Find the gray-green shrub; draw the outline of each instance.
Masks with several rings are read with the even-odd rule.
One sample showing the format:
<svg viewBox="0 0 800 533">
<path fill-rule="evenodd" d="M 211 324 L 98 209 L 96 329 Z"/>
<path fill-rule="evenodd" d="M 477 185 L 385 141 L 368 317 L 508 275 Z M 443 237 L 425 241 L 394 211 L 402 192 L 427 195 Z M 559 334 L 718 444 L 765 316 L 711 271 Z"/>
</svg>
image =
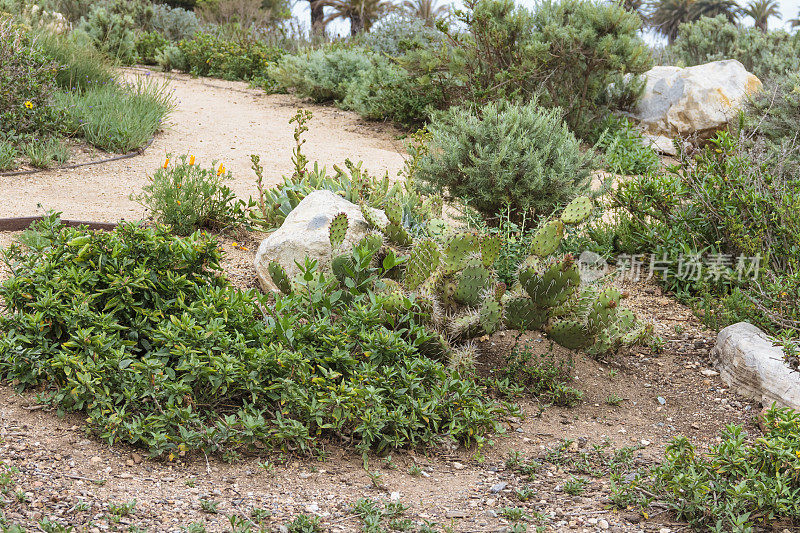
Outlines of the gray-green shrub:
<svg viewBox="0 0 800 533">
<path fill-rule="evenodd" d="M 315 102 L 342 101 L 347 95 L 348 86 L 363 72 L 373 68 L 373 53 L 365 49 L 356 47 L 352 48 L 336 47 L 312 50 L 295 55 L 285 55 L 274 65 L 268 66 L 267 73 L 279 84 L 287 88 L 294 88 L 299 96 L 312 98 Z"/>
<path fill-rule="evenodd" d="M 158 33 L 170 41 L 176 42 L 182 39 L 191 38 L 200 28 L 200 23 L 194 12 L 177 7 L 174 8 L 164 4 L 158 4 L 153 6 L 153 13 L 149 23 L 148 29 Z"/>
<path fill-rule="evenodd" d="M 735 59 L 741 62 L 747 70 L 753 73 L 763 80 L 789 72 L 797 72 L 800 68 L 800 32 L 790 34 L 783 30 L 763 32 L 755 28 L 745 27 L 730 23 L 723 15 L 713 18 L 704 17 L 694 23 L 681 24 L 676 42 L 664 51 L 661 58 L 661 63 L 691 66 L 724 59 Z"/>
<path fill-rule="evenodd" d="M 547 215 L 589 189 L 591 157 L 581 152 L 579 142 L 563 120 L 561 110 L 541 108 L 535 101 L 524 105 L 489 103 L 476 112 L 468 108 L 454 108 L 435 116 L 430 125 L 431 136 L 428 153 L 421 158 L 418 175 L 430 191 L 441 192 L 450 198 L 465 200 L 486 217 L 493 217 L 508 207 L 512 220 L 520 220 L 526 215 Z"/>
</svg>

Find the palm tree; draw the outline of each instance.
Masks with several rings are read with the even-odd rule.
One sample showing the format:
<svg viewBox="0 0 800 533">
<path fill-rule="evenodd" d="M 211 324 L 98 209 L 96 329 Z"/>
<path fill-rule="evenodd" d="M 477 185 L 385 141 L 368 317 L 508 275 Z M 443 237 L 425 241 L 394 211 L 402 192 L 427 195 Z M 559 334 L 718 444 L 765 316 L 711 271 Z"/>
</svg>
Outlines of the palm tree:
<svg viewBox="0 0 800 533">
<path fill-rule="evenodd" d="M 781 14 L 779 0 L 751 0 L 747 6 L 741 10 L 743 14 L 754 19 L 755 27 L 765 33 L 768 29 L 768 20 L 771 16 L 780 18 Z"/>
<path fill-rule="evenodd" d="M 652 5 L 652 12 L 650 16 L 650 25 L 667 37 L 670 44 L 674 41 L 677 36 L 679 26 L 684 23 L 693 21 L 693 5 L 696 0 L 656 0 Z"/>
<path fill-rule="evenodd" d="M 450 14 L 450 10 L 449 6 L 437 6 L 437 0 L 405 0 L 402 5 L 402 9 L 411 15 L 424 20 L 426 25 L 433 25 L 437 19 L 444 18 Z"/>
<path fill-rule="evenodd" d="M 791 28 L 796 28 L 800 27 L 800 13 L 799 13 L 797 18 L 793 19 L 790 19 L 788 22 Z"/>
<path fill-rule="evenodd" d="M 639 15 L 642 20 L 647 20 L 646 12 L 647 4 L 645 0 L 618 0 L 618 2 L 625 10 Z"/>
<path fill-rule="evenodd" d="M 692 3 L 690 11 L 691 15 L 691 20 L 698 20 L 703 16 L 712 18 L 722 14 L 731 22 L 735 22 L 738 18 L 740 9 L 735 0 L 696 0 Z"/>
<path fill-rule="evenodd" d="M 313 35 L 322 35 L 325 29 L 324 12 L 324 0 L 309 0 L 310 7 L 311 29 Z"/>
<path fill-rule="evenodd" d="M 391 3 L 386 0 L 318 0 L 325 6 L 333 9 L 324 19 L 324 24 L 328 24 L 331 21 L 340 18 L 348 19 L 350 22 L 350 27 L 351 35 L 355 35 L 363 31 L 368 31 L 374 22 L 389 11 L 392 7 Z"/>
</svg>

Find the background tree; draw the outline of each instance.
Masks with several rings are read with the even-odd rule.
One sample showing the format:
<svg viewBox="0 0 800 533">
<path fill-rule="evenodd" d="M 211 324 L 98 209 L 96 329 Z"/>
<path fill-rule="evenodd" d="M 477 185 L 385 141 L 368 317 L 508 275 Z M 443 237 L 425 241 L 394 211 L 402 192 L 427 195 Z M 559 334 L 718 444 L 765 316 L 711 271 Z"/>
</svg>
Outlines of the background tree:
<svg viewBox="0 0 800 533">
<path fill-rule="evenodd" d="M 747 6 L 742 9 L 742 13 L 747 16 L 753 18 L 756 28 L 764 32 L 768 31 L 768 21 L 770 17 L 781 17 L 780 6 L 778 0 L 751 0 Z"/>
<path fill-rule="evenodd" d="M 402 9 L 411 15 L 424 20 L 426 25 L 432 26 L 436 20 L 448 16 L 450 12 L 449 6 L 437 6 L 437 0 L 405 0 L 402 5 Z"/>
<path fill-rule="evenodd" d="M 374 22 L 387 13 L 392 8 L 392 4 L 386 0 L 318 0 L 323 6 L 332 8 L 331 12 L 323 19 L 324 25 L 335 19 L 343 18 L 350 21 L 350 29 L 351 35 L 355 35 L 364 31 L 368 31 Z"/>
<path fill-rule="evenodd" d="M 729 21 L 734 22 L 738 19 L 740 8 L 735 0 L 694 0 L 690 6 L 690 15 L 692 21 L 698 20 L 702 17 L 707 17 L 712 18 L 721 15 L 725 16 Z"/>
<path fill-rule="evenodd" d="M 636 14 L 640 16 L 643 21 L 647 20 L 647 2 L 644 0 L 618 0 L 618 2 L 625 10 Z"/>
<path fill-rule="evenodd" d="M 800 13 L 798 13 L 798 17 L 793 19 L 791 19 L 787 22 L 789 23 L 791 28 L 796 28 L 800 27 Z"/>
<path fill-rule="evenodd" d="M 665 36 L 666 36 L 670 44 L 674 41 L 678 34 L 678 29 L 681 24 L 695 20 L 693 17 L 693 10 L 692 6 L 695 0 L 657 0 L 652 5 L 652 13 L 650 17 L 650 25 Z"/>
</svg>

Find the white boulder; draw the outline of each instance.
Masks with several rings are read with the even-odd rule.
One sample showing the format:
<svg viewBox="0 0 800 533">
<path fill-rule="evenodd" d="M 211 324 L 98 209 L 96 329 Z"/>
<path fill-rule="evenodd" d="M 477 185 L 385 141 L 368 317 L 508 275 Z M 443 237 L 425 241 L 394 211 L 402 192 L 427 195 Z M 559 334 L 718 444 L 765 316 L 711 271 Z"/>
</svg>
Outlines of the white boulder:
<svg viewBox="0 0 800 533">
<path fill-rule="evenodd" d="M 718 335 L 716 344 L 712 350 L 712 357 L 715 358 L 721 379 L 736 392 L 744 396 L 760 401 L 764 406 L 769 407 L 774 403 L 800 411 L 800 373 L 794 372 L 785 362 L 782 348 L 774 346 L 769 336 L 758 328 L 746 322 L 741 322 L 724 328 Z"/>
<path fill-rule="evenodd" d="M 694 135 L 704 137 L 725 125 L 735 116 L 743 100 L 761 89 L 763 84 L 756 76 L 748 72 L 738 60 L 724 60 L 686 68 L 671 66 L 656 66 L 645 74 L 647 82 L 645 90 L 635 112 L 631 116 L 638 121 L 645 134 L 655 141 L 658 148 L 671 148 L 664 138 L 686 137 Z"/>
<path fill-rule="evenodd" d="M 270 262 L 276 260 L 282 265 L 291 278 L 301 272 L 296 262 L 303 266 L 306 257 L 318 260 L 318 268 L 324 268 L 330 265 L 332 250 L 329 238 L 329 228 L 332 218 L 343 211 L 348 217 L 349 223 L 345 244 L 354 244 L 370 231 L 370 227 L 362 215 L 360 207 L 327 190 L 319 190 L 309 194 L 289 213 L 281 227 L 261 242 L 254 263 L 260 285 L 266 291 L 277 291 L 267 269 Z M 384 213 L 374 209 L 377 218 L 384 224 L 388 222 Z"/>
</svg>

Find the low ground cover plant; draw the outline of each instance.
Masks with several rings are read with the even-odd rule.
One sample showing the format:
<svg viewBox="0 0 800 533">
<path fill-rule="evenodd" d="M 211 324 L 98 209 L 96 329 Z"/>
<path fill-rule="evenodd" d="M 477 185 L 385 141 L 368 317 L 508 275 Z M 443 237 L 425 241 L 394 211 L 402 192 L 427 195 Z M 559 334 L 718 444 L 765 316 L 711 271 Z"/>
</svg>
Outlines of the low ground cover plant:
<svg viewBox="0 0 800 533">
<path fill-rule="evenodd" d="M 658 154 L 653 148 L 647 145 L 641 134 L 630 121 L 626 119 L 609 116 L 603 123 L 600 128 L 602 132 L 595 145 L 601 153 L 601 157 L 603 164 L 607 170 L 616 174 L 634 175 L 647 173 L 656 169 L 660 161 Z"/>
<path fill-rule="evenodd" d="M 6 311 L 0 317 L 0 373 L 23 388 L 47 384 L 40 398 L 63 411 L 85 410 L 89 425 L 102 440 L 128 442 L 169 458 L 190 450 L 226 453 L 263 448 L 310 452 L 321 444 L 320 438 L 330 438 L 360 449 L 380 449 L 433 443 L 448 437 L 467 444 L 482 441 L 507 408 L 487 398 L 483 387 L 419 352 L 435 335 L 402 310 L 387 321 L 382 311 L 386 297 L 378 293 L 358 294 L 341 289 L 337 280 L 306 264 L 301 291 L 272 300 L 256 292 L 235 290 L 218 272 L 220 256 L 216 241 L 198 233 L 185 238 L 171 236 L 164 228 L 144 228 L 124 223 L 111 233 L 65 228 L 52 216 L 22 238 L 24 245 L 10 247 L 5 258 L 13 274 L 0 289 Z"/>
<path fill-rule="evenodd" d="M 649 470 L 640 471 L 633 481 L 618 480 L 613 498 L 622 505 L 637 504 L 645 507 L 655 503 L 675 512 L 678 519 L 687 522 L 694 527 L 710 531 L 754 531 L 753 526 L 762 526 L 782 520 L 797 521 L 800 517 L 800 437 L 800 416 L 792 410 L 773 406 L 763 416 L 764 433 L 760 436 L 748 436 L 740 426 L 730 425 L 721 433 L 721 442 L 712 446 L 706 455 L 699 453 L 686 437 L 677 437 L 666 449 L 664 462 Z"/>
</svg>

